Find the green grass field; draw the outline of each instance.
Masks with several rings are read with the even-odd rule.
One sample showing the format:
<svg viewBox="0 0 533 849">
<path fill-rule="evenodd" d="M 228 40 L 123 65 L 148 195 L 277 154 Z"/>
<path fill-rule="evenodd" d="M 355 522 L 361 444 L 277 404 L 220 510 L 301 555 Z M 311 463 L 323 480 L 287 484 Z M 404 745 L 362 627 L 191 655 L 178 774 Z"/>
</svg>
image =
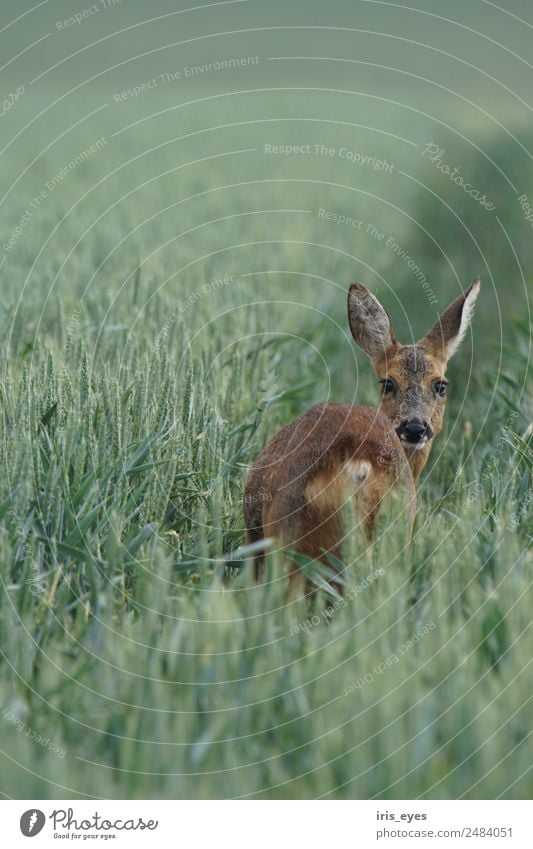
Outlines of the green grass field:
<svg viewBox="0 0 533 849">
<path fill-rule="evenodd" d="M 0 351 L 0 792 L 9 798 L 532 798 L 532 707 L 531 410 L 529 293 L 533 255 L 531 231 L 511 186 L 533 198 L 533 172 L 520 144 L 531 145 L 531 128 L 517 115 L 501 126 L 459 104 L 400 107 L 343 93 L 303 89 L 357 87 L 294 70 L 293 90 L 224 96 L 206 87 L 113 103 L 112 93 L 135 84 L 126 79 L 76 99 L 76 113 L 60 104 L 28 128 L 42 106 L 32 91 L 11 108 L 9 137 L 22 133 L 2 156 Z M 282 563 L 271 563 L 271 582 L 255 587 L 243 543 L 242 493 L 247 467 L 276 429 L 313 404 L 324 400 L 377 404 L 378 389 L 369 364 L 350 339 L 345 312 L 346 289 L 351 281 L 362 280 L 386 305 L 402 342 L 421 336 L 444 308 L 479 273 L 483 286 L 471 331 L 449 368 L 450 387 L 446 421 L 418 490 L 419 511 L 412 548 L 407 551 L 395 523 L 385 524 L 370 552 L 349 545 L 348 599 L 329 624 L 301 598 L 287 604 Z M 435 167 L 421 151 L 432 140 L 497 209 L 488 211 Z M 286 156 L 265 152 L 265 145 L 310 145 L 310 152 Z M 230 79 L 232 89 L 267 87 L 264 81 Z M 374 158 L 374 165 L 349 161 L 341 149 Z M 326 217 L 327 211 L 359 220 L 359 228 Z M 100 146 L 72 167 L 66 165 L 102 137 Z M 334 149 L 335 154 L 316 153 L 315 144 Z M 198 107 L 182 104 L 210 96 Z"/>
</svg>

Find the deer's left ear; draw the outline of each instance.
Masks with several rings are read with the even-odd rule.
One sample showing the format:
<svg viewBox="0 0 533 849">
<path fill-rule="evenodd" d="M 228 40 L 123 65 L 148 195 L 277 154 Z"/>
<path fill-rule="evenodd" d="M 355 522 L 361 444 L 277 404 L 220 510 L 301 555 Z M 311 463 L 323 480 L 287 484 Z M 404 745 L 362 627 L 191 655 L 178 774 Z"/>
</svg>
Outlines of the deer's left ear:
<svg viewBox="0 0 533 849">
<path fill-rule="evenodd" d="M 476 278 L 468 289 L 451 303 L 441 315 L 433 327 L 420 342 L 436 356 L 446 361 L 450 359 L 456 351 L 465 335 L 471 320 L 475 304 L 480 288 L 480 279 Z"/>
</svg>

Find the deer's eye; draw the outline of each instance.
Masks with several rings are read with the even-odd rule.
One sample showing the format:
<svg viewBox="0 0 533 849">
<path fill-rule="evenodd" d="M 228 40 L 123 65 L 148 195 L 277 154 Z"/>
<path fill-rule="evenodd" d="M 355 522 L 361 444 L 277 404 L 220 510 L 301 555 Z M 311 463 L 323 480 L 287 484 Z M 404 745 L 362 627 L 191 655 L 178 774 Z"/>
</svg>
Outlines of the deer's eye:
<svg viewBox="0 0 533 849">
<path fill-rule="evenodd" d="M 394 394 L 396 387 L 394 381 L 390 379 L 384 379 L 379 381 L 381 385 L 382 391 L 383 396 L 390 395 Z"/>
<path fill-rule="evenodd" d="M 446 395 L 447 385 L 447 381 L 437 380 L 434 384 L 434 390 L 437 395 L 443 397 Z"/>
</svg>

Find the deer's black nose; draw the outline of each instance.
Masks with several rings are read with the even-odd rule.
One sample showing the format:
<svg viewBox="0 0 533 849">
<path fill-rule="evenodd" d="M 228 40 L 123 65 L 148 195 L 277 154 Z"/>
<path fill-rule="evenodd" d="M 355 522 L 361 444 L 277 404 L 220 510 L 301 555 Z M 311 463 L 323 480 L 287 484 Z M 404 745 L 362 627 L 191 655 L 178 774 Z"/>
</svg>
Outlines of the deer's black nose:
<svg viewBox="0 0 533 849">
<path fill-rule="evenodd" d="M 411 419 L 403 422 L 397 430 L 398 435 L 403 439 L 410 443 L 415 444 L 425 438 L 428 440 L 432 438 L 433 433 L 428 422 L 417 419 Z"/>
</svg>

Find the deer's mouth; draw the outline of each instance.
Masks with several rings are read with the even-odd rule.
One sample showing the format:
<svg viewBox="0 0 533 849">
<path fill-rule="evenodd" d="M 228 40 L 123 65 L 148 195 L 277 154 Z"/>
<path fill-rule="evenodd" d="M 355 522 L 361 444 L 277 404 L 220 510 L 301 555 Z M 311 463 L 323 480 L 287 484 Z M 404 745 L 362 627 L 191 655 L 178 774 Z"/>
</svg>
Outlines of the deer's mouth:
<svg viewBox="0 0 533 849">
<path fill-rule="evenodd" d="M 429 443 L 429 438 L 425 437 L 417 442 L 415 443 L 406 439 L 405 437 L 400 436 L 400 440 L 405 449 L 409 449 L 411 451 L 419 451 L 425 448 Z"/>
<path fill-rule="evenodd" d="M 414 450 L 421 450 L 427 445 L 433 436 L 433 432 L 428 422 L 415 418 L 416 419 L 405 420 L 395 429 L 404 447 L 408 447 Z"/>
</svg>

